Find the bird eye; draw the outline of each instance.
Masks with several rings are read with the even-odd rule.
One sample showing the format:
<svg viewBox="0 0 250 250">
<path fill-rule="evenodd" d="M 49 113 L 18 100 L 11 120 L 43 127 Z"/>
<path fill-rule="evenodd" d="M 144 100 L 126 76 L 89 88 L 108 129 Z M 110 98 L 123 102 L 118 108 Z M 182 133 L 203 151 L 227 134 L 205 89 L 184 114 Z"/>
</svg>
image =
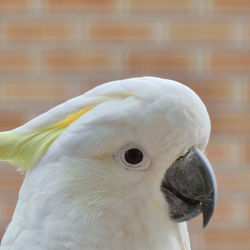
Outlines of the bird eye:
<svg viewBox="0 0 250 250">
<path fill-rule="evenodd" d="M 135 165 L 140 163 L 143 159 L 143 153 L 140 149 L 136 148 L 132 148 L 130 149 L 125 152 L 125 156 L 124 157 L 127 163 L 132 164 L 130 165 Z"/>
<path fill-rule="evenodd" d="M 144 169 L 148 168 L 150 164 L 150 160 L 146 153 L 145 154 L 144 150 L 137 146 L 133 146 L 129 145 L 120 150 L 117 155 L 116 158 L 119 162 L 120 163 L 127 168 L 132 169 Z"/>
</svg>

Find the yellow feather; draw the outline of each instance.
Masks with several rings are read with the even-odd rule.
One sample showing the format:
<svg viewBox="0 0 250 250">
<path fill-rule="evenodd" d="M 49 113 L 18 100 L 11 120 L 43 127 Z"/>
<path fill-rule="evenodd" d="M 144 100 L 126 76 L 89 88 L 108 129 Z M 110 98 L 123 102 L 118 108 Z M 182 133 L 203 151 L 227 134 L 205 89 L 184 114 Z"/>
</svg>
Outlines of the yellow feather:
<svg viewBox="0 0 250 250">
<path fill-rule="evenodd" d="M 22 135 L 23 134 L 18 134 L 12 131 L 0 132 L 0 161 L 2 161 L 17 165 L 19 170 L 23 171 L 27 171 L 31 169 L 41 158 L 45 153 L 49 147 L 63 132 L 68 126 L 94 107 L 95 106 L 88 106 L 69 115 L 62 120 L 50 126 L 45 128 L 41 128 L 28 134 Z"/>
<path fill-rule="evenodd" d="M 90 110 L 93 109 L 94 106 L 90 106 L 86 107 L 69 115 L 64 119 L 58 122 L 50 127 L 51 129 L 61 127 L 66 127 L 75 121 L 81 116 Z"/>
</svg>

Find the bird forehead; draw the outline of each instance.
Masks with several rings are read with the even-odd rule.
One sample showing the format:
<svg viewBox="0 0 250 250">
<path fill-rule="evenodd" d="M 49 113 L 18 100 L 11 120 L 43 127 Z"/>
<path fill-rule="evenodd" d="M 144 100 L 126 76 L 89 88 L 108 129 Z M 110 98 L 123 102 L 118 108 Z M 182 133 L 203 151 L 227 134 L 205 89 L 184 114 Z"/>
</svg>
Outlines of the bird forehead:
<svg viewBox="0 0 250 250">
<path fill-rule="evenodd" d="M 205 106 L 197 95 L 189 88 L 179 83 L 172 81 L 161 79 L 157 82 L 156 82 L 150 78 L 144 79 L 132 79 L 121 84 L 120 88 L 124 90 L 125 89 L 133 94 L 123 99 L 112 99 L 97 106 L 93 111 L 94 115 L 93 120 L 106 121 L 120 125 L 120 123 L 128 124 L 142 128 L 147 128 L 151 129 L 157 127 L 157 129 L 163 128 L 165 133 L 167 128 L 172 127 L 177 131 L 184 123 L 194 128 L 199 127 L 207 120 L 208 115 Z M 111 85 L 118 85 L 116 82 Z"/>
</svg>

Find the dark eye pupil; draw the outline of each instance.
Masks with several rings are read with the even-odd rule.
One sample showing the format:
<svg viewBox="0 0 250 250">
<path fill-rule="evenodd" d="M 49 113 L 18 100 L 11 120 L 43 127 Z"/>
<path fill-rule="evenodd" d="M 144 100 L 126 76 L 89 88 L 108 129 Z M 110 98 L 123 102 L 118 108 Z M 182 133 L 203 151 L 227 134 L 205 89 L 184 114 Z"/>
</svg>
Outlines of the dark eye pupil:
<svg viewBox="0 0 250 250">
<path fill-rule="evenodd" d="M 125 156 L 125 160 L 130 164 L 136 165 L 136 164 L 140 163 L 143 159 L 143 154 L 140 150 L 136 148 L 133 148 L 126 151 Z"/>
</svg>

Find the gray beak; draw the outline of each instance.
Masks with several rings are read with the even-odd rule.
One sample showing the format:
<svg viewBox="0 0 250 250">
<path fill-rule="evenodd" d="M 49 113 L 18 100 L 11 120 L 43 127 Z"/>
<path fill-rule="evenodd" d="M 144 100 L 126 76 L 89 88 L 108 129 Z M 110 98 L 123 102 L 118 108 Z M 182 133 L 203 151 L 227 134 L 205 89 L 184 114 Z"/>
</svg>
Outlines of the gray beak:
<svg viewBox="0 0 250 250">
<path fill-rule="evenodd" d="M 202 152 L 195 147 L 192 147 L 185 155 L 177 159 L 169 168 L 166 172 L 161 187 L 161 189 L 169 205 L 171 219 L 176 222 L 181 222 L 189 220 L 195 217 L 201 213 L 203 214 L 203 228 L 206 227 L 214 212 L 217 200 L 217 186 L 214 172 L 208 160 Z"/>
</svg>

